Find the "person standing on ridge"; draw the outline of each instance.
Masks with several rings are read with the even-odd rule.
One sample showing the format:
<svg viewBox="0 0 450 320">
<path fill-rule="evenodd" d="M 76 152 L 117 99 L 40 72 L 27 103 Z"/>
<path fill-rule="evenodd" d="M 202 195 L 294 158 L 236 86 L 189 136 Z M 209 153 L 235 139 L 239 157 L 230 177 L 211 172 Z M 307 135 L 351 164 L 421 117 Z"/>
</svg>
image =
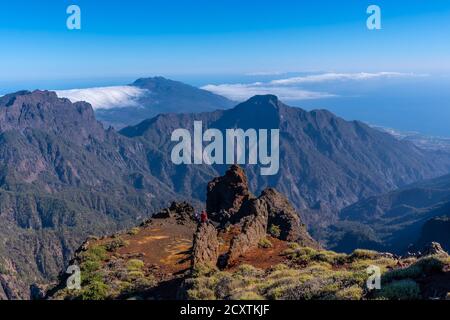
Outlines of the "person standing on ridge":
<svg viewBox="0 0 450 320">
<path fill-rule="evenodd" d="M 201 213 L 200 217 L 201 221 L 201 223 L 206 223 L 208 220 L 207 212 L 204 209 Z"/>
</svg>

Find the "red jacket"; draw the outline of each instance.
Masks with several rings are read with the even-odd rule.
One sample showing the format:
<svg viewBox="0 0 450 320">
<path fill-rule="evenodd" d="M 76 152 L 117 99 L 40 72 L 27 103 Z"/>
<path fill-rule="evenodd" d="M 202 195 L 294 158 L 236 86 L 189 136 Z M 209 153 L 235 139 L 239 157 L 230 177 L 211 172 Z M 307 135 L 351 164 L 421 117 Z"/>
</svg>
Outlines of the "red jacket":
<svg viewBox="0 0 450 320">
<path fill-rule="evenodd" d="M 201 222 L 204 223 L 208 221 L 208 217 L 206 211 L 202 211 L 201 214 L 200 219 L 201 217 Z"/>
</svg>

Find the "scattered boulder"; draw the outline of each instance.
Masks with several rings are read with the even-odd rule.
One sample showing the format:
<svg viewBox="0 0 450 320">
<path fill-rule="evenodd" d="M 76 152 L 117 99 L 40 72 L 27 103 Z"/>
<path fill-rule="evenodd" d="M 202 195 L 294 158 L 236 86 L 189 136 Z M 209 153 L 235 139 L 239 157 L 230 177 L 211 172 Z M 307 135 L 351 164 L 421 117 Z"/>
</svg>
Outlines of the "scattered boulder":
<svg viewBox="0 0 450 320">
<path fill-rule="evenodd" d="M 252 197 L 248 187 L 248 181 L 243 169 L 236 165 L 233 165 L 223 176 L 215 178 L 210 182 L 208 183 L 207 192 L 206 209 L 211 220 L 218 222 L 222 222 L 224 219 L 228 219 L 238 212 L 244 202 Z"/>
</svg>

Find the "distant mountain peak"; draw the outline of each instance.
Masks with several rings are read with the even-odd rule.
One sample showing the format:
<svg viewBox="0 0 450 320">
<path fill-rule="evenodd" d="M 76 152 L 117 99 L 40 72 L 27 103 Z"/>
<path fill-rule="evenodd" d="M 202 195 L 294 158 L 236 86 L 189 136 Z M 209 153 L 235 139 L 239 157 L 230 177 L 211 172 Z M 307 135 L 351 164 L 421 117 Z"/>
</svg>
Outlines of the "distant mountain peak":
<svg viewBox="0 0 450 320">
<path fill-rule="evenodd" d="M 134 125 L 163 113 L 176 113 L 207 112 L 232 108 L 236 103 L 224 97 L 202 89 L 180 82 L 157 76 L 158 77 L 139 78 L 130 85 L 137 88 L 146 90 L 147 92 L 136 100 L 138 107 L 110 108 L 106 110 L 97 110 L 96 114 L 99 120 L 109 125 L 112 125 L 117 128 L 122 128 L 129 125 Z"/>
<path fill-rule="evenodd" d="M 33 101 L 45 101 L 54 100 L 58 99 L 56 93 L 51 91 L 43 91 L 39 90 L 31 91 L 23 90 L 14 93 L 8 94 L 0 98 L 0 107 L 10 107 L 16 104 Z"/>
<path fill-rule="evenodd" d="M 79 102 L 73 103 L 69 100 L 64 98 L 58 98 L 56 92 L 36 90 L 34 91 L 21 91 L 6 95 L 0 98 L 0 132 L 15 130 L 37 129 L 43 131 L 58 134 L 70 135 L 74 140 L 80 143 L 89 137 L 95 137 L 102 141 L 104 134 L 103 127 L 95 118 L 94 112 L 91 105 L 85 102 Z"/>
<path fill-rule="evenodd" d="M 268 94 L 266 95 L 256 95 L 250 98 L 246 101 L 246 103 L 263 104 L 270 103 L 276 105 L 278 104 L 279 100 L 277 96 L 276 95 Z"/>
<path fill-rule="evenodd" d="M 156 86 L 160 86 L 164 85 L 166 86 L 187 85 L 181 82 L 176 81 L 165 78 L 161 76 L 156 76 L 154 77 L 140 78 L 135 81 L 130 85 L 134 86 L 138 86 L 137 87 L 150 89 Z"/>
</svg>

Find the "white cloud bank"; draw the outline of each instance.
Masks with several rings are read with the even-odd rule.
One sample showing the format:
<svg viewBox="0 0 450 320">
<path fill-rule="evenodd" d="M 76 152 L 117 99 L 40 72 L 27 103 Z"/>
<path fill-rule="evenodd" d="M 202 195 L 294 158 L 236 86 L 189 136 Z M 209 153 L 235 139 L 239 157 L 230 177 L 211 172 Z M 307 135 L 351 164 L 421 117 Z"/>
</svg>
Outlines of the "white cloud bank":
<svg viewBox="0 0 450 320">
<path fill-rule="evenodd" d="M 304 84 L 313 84 L 337 81 L 362 81 L 383 78 L 408 77 L 415 76 L 415 74 L 407 73 L 389 72 L 367 73 L 327 73 L 310 75 L 274 80 L 267 82 L 258 82 L 246 84 L 242 83 L 236 84 L 221 84 L 217 85 L 209 84 L 201 88 L 237 101 L 243 101 L 255 95 L 273 94 L 278 96 L 282 100 L 297 100 L 320 99 L 338 96 L 332 93 L 306 90 L 298 86 Z"/>
<path fill-rule="evenodd" d="M 408 73 L 389 72 L 367 73 L 362 72 L 360 73 L 327 73 L 314 75 L 310 75 L 298 77 L 293 77 L 285 79 L 274 80 L 269 83 L 276 85 L 291 85 L 309 83 L 316 83 L 336 81 L 346 81 L 355 80 L 353 81 L 370 80 L 380 78 L 384 78 L 405 77 L 414 76 L 414 74 Z"/>
<path fill-rule="evenodd" d="M 202 89 L 207 90 L 216 94 L 224 96 L 235 101 L 241 101 L 246 100 L 251 97 L 257 95 L 273 94 L 284 100 L 303 100 L 333 97 L 334 95 L 324 92 L 318 92 L 305 90 L 296 88 L 273 86 L 261 83 L 254 83 L 250 84 L 232 84 L 210 85 L 203 86 Z"/>
<path fill-rule="evenodd" d="M 132 86 L 113 86 L 109 87 L 101 87 L 81 89 L 61 90 L 54 90 L 59 98 L 67 98 L 73 102 L 84 101 L 90 103 L 95 110 L 100 109 L 106 109 L 126 107 L 139 107 L 138 99 L 147 93 L 148 93 L 148 90 Z"/>
</svg>

